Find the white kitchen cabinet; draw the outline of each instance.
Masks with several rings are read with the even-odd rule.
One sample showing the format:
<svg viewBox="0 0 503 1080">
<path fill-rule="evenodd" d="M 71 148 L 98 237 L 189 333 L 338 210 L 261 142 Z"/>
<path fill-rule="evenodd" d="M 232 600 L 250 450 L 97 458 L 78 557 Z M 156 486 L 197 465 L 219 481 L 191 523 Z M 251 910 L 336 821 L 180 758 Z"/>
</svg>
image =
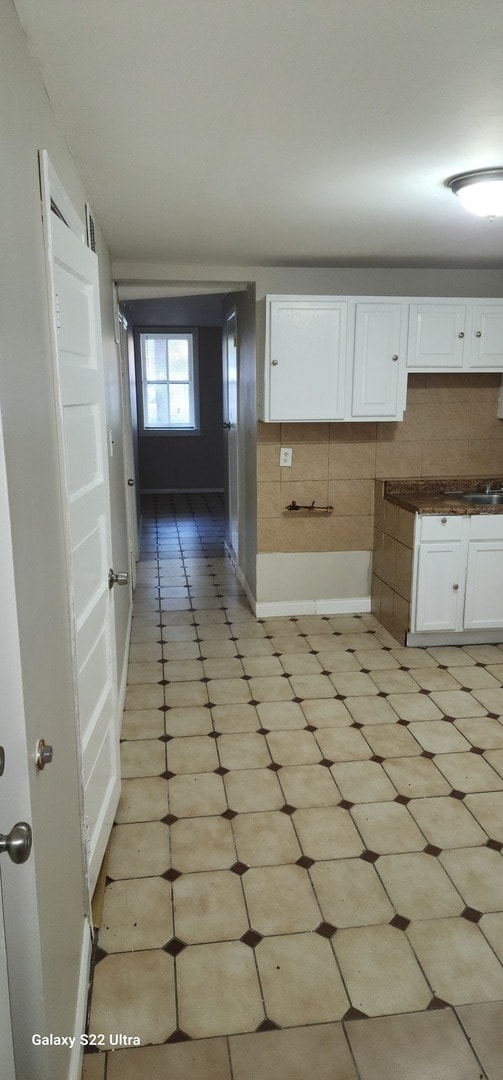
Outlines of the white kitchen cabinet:
<svg viewBox="0 0 503 1080">
<path fill-rule="evenodd" d="M 347 349 L 347 302 L 328 298 L 288 297 L 269 297 L 267 301 L 264 397 L 264 419 L 272 421 L 322 421 L 343 419 L 345 405 Z"/>
<path fill-rule="evenodd" d="M 432 300 L 410 302 L 409 311 L 409 328 L 407 350 L 407 370 L 412 371 L 503 371 L 503 303 L 498 300 Z"/>
<path fill-rule="evenodd" d="M 414 645 L 471 641 L 502 640 L 503 616 L 503 515 L 482 515 L 460 516 L 417 515 L 416 524 L 410 631 L 407 635 L 407 644 Z"/>
<path fill-rule="evenodd" d="M 401 302 L 357 302 L 355 304 L 354 329 L 354 347 L 352 371 L 352 392 L 347 411 L 351 419 L 368 419 L 393 420 L 402 419 L 406 401 L 406 370 L 404 365 L 406 313 Z"/>
</svg>

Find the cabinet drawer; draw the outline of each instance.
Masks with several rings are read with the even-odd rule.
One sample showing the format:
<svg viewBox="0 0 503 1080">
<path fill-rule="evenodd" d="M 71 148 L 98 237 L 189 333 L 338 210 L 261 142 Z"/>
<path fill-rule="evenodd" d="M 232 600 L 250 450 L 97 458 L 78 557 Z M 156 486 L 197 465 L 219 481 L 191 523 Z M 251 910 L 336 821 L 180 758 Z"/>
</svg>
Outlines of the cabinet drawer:
<svg viewBox="0 0 503 1080">
<path fill-rule="evenodd" d="M 469 535 L 471 540 L 479 539 L 498 540 L 503 540 L 503 514 L 478 514 L 470 516 L 470 530 Z"/>
<path fill-rule="evenodd" d="M 419 516 L 419 533 L 421 541 L 461 540 L 462 535 L 464 516 L 429 515 Z"/>
</svg>

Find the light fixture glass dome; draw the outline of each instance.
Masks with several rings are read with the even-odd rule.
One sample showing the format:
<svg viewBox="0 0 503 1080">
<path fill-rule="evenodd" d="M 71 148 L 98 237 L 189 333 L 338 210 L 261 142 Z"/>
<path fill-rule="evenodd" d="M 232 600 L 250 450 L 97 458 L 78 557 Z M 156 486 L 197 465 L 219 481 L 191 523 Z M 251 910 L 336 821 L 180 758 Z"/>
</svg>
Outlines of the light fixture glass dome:
<svg viewBox="0 0 503 1080">
<path fill-rule="evenodd" d="M 503 168 L 495 168 L 457 175 L 446 182 L 448 187 L 458 196 L 467 210 L 479 216 L 483 216 L 492 219 L 503 214 Z"/>
</svg>

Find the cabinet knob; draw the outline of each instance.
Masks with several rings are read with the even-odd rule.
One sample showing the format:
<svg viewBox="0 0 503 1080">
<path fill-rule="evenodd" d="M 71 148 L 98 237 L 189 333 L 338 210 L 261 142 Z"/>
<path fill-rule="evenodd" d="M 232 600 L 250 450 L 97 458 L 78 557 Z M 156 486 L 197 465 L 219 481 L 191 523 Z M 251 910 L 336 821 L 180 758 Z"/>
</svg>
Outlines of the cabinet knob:
<svg viewBox="0 0 503 1080">
<path fill-rule="evenodd" d="M 459 584 L 455 583 L 452 587 L 453 591 L 458 591 L 459 589 Z"/>
<path fill-rule="evenodd" d="M 458 333 L 458 337 L 462 339 L 463 339 L 465 335 L 463 330 Z"/>
<path fill-rule="evenodd" d="M 482 336 L 482 332 L 479 330 L 475 332 L 475 336 L 479 338 Z"/>
<path fill-rule="evenodd" d="M 441 520 L 441 524 L 444 525 L 447 523 L 447 517 L 442 517 Z"/>
<path fill-rule="evenodd" d="M 272 366 L 276 366 L 278 365 L 278 361 L 277 359 L 273 359 L 272 362 Z"/>
<path fill-rule="evenodd" d="M 397 362 L 399 358 L 398 354 L 394 354 L 392 357 L 392 361 L 395 362 Z"/>
</svg>

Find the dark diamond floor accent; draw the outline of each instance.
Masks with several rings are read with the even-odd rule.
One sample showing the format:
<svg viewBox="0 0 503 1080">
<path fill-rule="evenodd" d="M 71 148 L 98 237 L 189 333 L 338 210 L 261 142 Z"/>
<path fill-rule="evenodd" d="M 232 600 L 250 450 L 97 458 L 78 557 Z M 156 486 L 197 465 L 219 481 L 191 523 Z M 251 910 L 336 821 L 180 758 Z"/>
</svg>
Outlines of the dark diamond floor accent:
<svg viewBox="0 0 503 1080">
<path fill-rule="evenodd" d="M 331 924 L 327 922 L 321 922 L 317 928 L 316 926 L 315 932 L 321 936 L 328 939 L 332 937 L 336 932 L 337 928 Z"/>
<path fill-rule="evenodd" d="M 465 793 L 464 793 L 456 789 L 452 789 L 449 796 L 459 800 L 463 800 L 465 797 Z"/>
<path fill-rule="evenodd" d="M 402 805 L 406 806 L 411 800 L 410 798 L 402 794 L 400 794 L 395 797 L 393 801 Z"/>
<path fill-rule="evenodd" d="M 342 1022 L 360 1020 L 364 1019 L 368 1019 L 368 1015 L 361 1011 L 351 1006 L 347 1011 L 342 1018 Z"/>
<path fill-rule="evenodd" d="M 409 723 L 409 721 L 408 721 L 403 718 L 399 718 L 397 722 L 399 725 L 403 726 L 408 727 Z"/>
<path fill-rule="evenodd" d="M 314 864 L 315 860 L 307 856 L 303 855 L 296 861 L 296 865 L 297 865 L 303 868 L 308 869 Z"/>
<path fill-rule="evenodd" d="M 503 849 L 503 843 L 494 839 L 490 839 L 486 842 L 485 846 L 493 850 L 502 851 Z"/>
<path fill-rule="evenodd" d="M 358 730 L 362 729 L 364 726 L 363 724 L 359 722 L 353 721 L 351 725 L 350 726 Z"/>
<path fill-rule="evenodd" d="M 470 752 L 474 754 L 480 755 L 484 755 L 484 751 L 482 748 L 475 746 L 471 746 L 470 748 Z"/>
<path fill-rule="evenodd" d="M 420 755 L 421 757 L 432 760 L 435 756 L 433 753 L 425 750 L 423 750 Z"/>
<path fill-rule="evenodd" d="M 460 916 L 473 923 L 478 923 L 483 913 L 468 906 L 464 908 Z"/>
<path fill-rule="evenodd" d="M 321 765 L 327 768 L 330 768 L 334 763 L 331 759 L 322 758 L 319 763 Z"/>
<path fill-rule="evenodd" d="M 294 813 L 296 808 L 292 806 L 289 804 L 285 804 L 284 806 L 280 807 L 280 811 L 286 814 L 291 815 Z"/>
<path fill-rule="evenodd" d="M 227 820 L 231 820 L 237 816 L 237 812 L 236 812 L 229 808 L 224 812 L 219 816 L 221 816 Z"/>
<path fill-rule="evenodd" d="M 175 937 L 168 942 L 163 946 L 163 950 L 173 957 L 175 957 L 181 953 L 188 945 Z"/>
<path fill-rule="evenodd" d="M 189 1041 L 192 1041 L 191 1037 L 181 1029 L 176 1029 L 165 1041 L 165 1045 Z"/>
<path fill-rule="evenodd" d="M 157 685 L 162 686 L 164 686 L 169 685 L 169 681 L 165 679 L 163 679 L 158 681 Z"/>
<path fill-rule="evenodd" d="M 442 849 L 431 844 L 427 844 L 423 850 L 427 854 L 437 857 L 442 853 Z"/>
<path fill-rule="evenodd" d="M 179 820 L 177 816 L 172 814 L 168 814 L 163 818 L 161 820 L 162 822 L 170 826 Z"/>
<path fill-rule="evenodd" d="M 379 854 L 369 849 L 365 849 L 358 858 L 371 863 L 375 863 L 379 858 Z"/>
<path fill-rule="evenodd" d="M 232 872 L 240 876 L 242 876 L 248 871 L 249 867 L 245 864 L 239 861 L 235 862 L 230 868 Z"/>
<path fill-rule="evenodd" d="M 311 731 L 309 732 L 314 732 L 319 729 L 315 726 L 311 724 L 309 724 L 305 726 L 304 730 Z"/>
<path fill-rule="evenodd" d="M 427 1007 L 427 1011 L 440 1010 L 438 1009 L 450 1008 L 450 1005 L 442 999 L 434 995 L 431 1000 Z"/>
<path fill-rule="evenodd" d="M 381 756 L 376 754 L 373 754 L 370 760 L 377 763 L 381 763 L 386 759 Z"/>
<path fill-rule="evenodd" d="M 226 775 L 229 771 L 229 770 L 222 766 L 221 766 L 212 771 L 217 774 L 221 776 L 222 776 Z"/>
<path fill-rule="evenodd" d="M 173 882 L 179 878 L 183 874 L 174 868 L 172 868 L 161 875 L 164 879 L 168 881 Z"/>
<path fill-rule="evenodd" d="M 271 762 L 266 768 L 272 771 L 273 771 L 277 772 L 281 770 L 282 766 L 279 764 L 275 762 Z"/>
<path fill-rule="evenodd" d="M 95 946 L 97 947 L 93 951 L 93 965 L 95 966 L 108 956 L 107 952 L 99 946 Z"/>
<path fill-rule="evenodd" d="M 258 729 L 258 733 L 259 733 L 265 736 L 266 735 L 270 733 L 270 729 L 267 729 L 263 727 L 262 727 Z"/>
<path fill-rule="evenodd" d="M 158 708 L 158 711 L 167 712 L 169 711 L 169 707 L 167 705 L 163 705 Z"/>
<path fill-rule="evenodd" d="M 393 927 L 403 931 L 410 925 L 410 920 L 398 914 L 396 914 L 390 921 L 390 925 Z"/>
<path fill-rule="evenodd" d="M 263 936 L 251 929 L 240 937 L 241 942 L 252 948 L 254 948 L 263 940 Z"/>
<path fill-rule="evenodd" d="M 255 1029 L 257 1033 L 261 1032 L 265 1032 L 277 1030 L 280 1030 L 280 1027 L 276 1023 L 269 1019 L 266 1019 Z"/>
<path fill-rule="evenodd" d="M 348 800 L 342 799 L 338 804 L 339 807 L 346 810 L 350 810 L 355 804 L 352 802 Z"/>
<path fill-rule="evenodd" d="M 215 730 L 209 733 L 209 737 L 210 737 L 216 740 L 217 739 L 220 737 L 221 733 Z"/>
<path fill-rule="evenodd" d="M 162 778 L 168 780 L 174 777 L 176 774 L 168 770 L 167 770 L 158 775 Z"/>
</svg>

